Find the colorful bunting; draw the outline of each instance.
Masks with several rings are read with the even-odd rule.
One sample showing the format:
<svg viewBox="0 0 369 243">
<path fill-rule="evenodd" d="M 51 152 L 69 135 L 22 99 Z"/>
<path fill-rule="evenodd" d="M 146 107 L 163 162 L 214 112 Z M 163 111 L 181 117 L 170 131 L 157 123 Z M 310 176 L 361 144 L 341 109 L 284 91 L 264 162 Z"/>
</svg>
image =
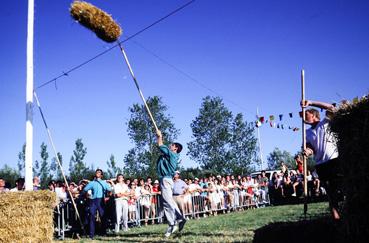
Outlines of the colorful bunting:
<svg viewBox="0 0 369 243">
<path fill-rule="evenodd" d="M 296 132 L 300 130 L 300 128 L 291 126 L 286 124 L 279 123 L 273 122 L 275 121 L 275 117 L 274 115 L 264 116 L 259 117 L 257 114 L 255 124 L 256 127 L 261 127 L 263 123 L 268 124 L 269 122 L 270 127 L 275 128 L 275 127 L 279 129 L 284 129 L 288 127 L 288 129 L 293 131 Z M 357 96 L 358 97 L 354 97 L 351 102 L 346 100 L 342 101 L 342 104 L 349 104 L 349 103 L 353 104 L 357 104 L 360 100 L 361 99 Z M 278 117 L 279 117 L 279 121 L 282 122 L 284 115 L 285 114 L 279 114 Z M 301 119 L 303 116 L 303 114 L 301 110 L 298 114 Z M 289 113 L 288 114 L 289 118 L 293 118 L 293 113 L 291 112 Z M 335 106 L 338 105 L 334 103 L 333 105 Z M 320 110 L 323 111 L 323 109 Z M 368 96 L 363 96 L 366 97 Z M 265 119 L 268 118 L 270 119 Z"/>
</svg>

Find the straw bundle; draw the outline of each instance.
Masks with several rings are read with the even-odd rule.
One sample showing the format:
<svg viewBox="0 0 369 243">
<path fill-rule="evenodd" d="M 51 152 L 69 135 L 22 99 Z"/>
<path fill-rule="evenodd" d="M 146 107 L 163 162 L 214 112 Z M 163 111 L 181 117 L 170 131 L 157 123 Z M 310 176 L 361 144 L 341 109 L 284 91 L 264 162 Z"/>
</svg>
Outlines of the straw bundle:
<svg viewBox="0 0 369 243">
<path fill-rule="evenodd" d="M 54 193 L 47 191 L 38 191 L 34 192 L 9 192 L 0 194 L 0 242 L 52 242 L 54 230 L 53 227 L 53 207 L 57 201 Z"/>
<path fill-rule="evenodd" d="M 122 34 L 122 30 L 120 26 L 113 20 L 111 16 L 102 10 L 89 3 L 81 1 L 76 1 L 72 3 L 70 11 L 72 17 L 82 25 L 91 30 L 101 39 L 107 42 L 113 42 L 117 40 L 120 36 Z"/>
<path fill-rule="evenodd" d="M 332 131 L 336 133 L 338 138 L 338 145 L 339 155 L 343 163 L 344 177 L 344 190 L 346 197 L 343 209 L 343 217 L 346 234 L 348 239 L 352 240 L 357 239 L 366 239 L 362 237 L 369 237 L 369 159 L 368 155 L 369 147 L 369 96 L 365 96 L 359 101 L 353 104 L 348 103 L 344 103 L 333 117 L 331 127 Z"/>
</svg>

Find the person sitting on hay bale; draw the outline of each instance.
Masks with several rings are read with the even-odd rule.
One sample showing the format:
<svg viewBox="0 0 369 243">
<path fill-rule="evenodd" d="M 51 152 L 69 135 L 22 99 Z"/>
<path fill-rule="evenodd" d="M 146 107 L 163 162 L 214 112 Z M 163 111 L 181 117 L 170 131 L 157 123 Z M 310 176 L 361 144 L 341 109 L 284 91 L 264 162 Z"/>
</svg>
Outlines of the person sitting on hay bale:
<svg viewBox="0 0 369 243">
<path fill-rule="evenodd" d="M 314 106 L 323 109 L 327 110 L 327 117 L 321 120 L 319 111 L 313 108 L 305 110 L 305 123 L 306 123 L 312 126 L 306 131 L 306 142 L 307 147 L 304 153 L 307 156 L 314 155 L 317 173 L 321 181 L 325 183 L 329 201 L 329 203 L 333 219 L 338 220 L 340 219 L 340 215 L 338 211 L 338 203 L 339 199 L 337 191 L 339 179 L 342 174 L 340 170 L 341 166 L 338 156 L 338 152 L 336 139 L 334 135 L 330 130 L 330 124 L 329 114 L 335 111 L 334 105 L 318 101 L 304 100 L 300 103 L 302 107 Z"/>
</svg>

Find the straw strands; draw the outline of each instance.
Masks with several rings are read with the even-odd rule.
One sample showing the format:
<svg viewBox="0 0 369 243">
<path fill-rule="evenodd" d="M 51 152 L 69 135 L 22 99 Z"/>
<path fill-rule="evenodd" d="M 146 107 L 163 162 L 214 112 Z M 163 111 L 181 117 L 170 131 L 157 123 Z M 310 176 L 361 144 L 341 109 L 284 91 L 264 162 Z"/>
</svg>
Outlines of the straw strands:
<svg viewBox="0 0 369 243">
<path fill-rule="evenodd" d="M 332 131 L 337 135 L 339 156 L 342 162 L 343 170 L 343 181 L 344 193 L 346 197 L 343 209 L 343 216 L 346 238 L 353 242 L 360 239 L 366 239 L 369 235 L 369 158 L 368 154 L 369 148 L 369 95 L 364 97 L 351 103 L 345 102 L 341 105 L 338 111 L 334 114 L 331 125 Z"/>
<path fill-rule="evenodd" d="M 0 193 L 0 242 L 52 242 L 54 229 L 53 226 L 53 209 L 56 203 L 56 194 L 49 191 L 28 191 L 26 192 L 12 192 Z"/>
<path fill-rule="evenodd" d="M 81 1 L 74 1 L 71 5 L 70 13 L 72 17 L 82 25 L 91 30 L 101 39 L 107 42 L 113 42 L 119 39 L 120 35 L 122 34 L 122 30 L 120 26 L 113 20 L 111 16 L 102 10 L 89 3 Z"/>
</svg>

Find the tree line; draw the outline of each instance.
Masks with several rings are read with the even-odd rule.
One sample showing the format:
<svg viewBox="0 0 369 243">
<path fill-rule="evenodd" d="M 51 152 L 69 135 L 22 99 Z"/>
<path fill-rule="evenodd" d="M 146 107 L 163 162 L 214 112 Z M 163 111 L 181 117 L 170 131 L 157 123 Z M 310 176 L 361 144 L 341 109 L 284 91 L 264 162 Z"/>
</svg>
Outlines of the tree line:
<svg viewBox="0 0 369 243">
<path fill-rule="evenodd" d="M 233 114 L 225 105 L 221 98 L 208 96 L 203 99 L 198 115 L 192 121 L 190 125 L 193 139 L 186 144 L 188 149 L 187 154 L 200 168 L 184 168 L 180 165 L 183 175 L 189 177 L 219 174 L 231 174 L 244 175 L 253 171 L 255 166 L 260 162 L 257 158 L 257 142 L 254 130 L 254 123 L 246 121 L 241 113 Z M 127 133 L 134 146 L 129 149 L 122 162 L 117 162 L 115 156 L 111 155 L 106 162 L 107 168 L 106 177 L 110 178 L 121 172 L 129 177 L 156 177 L 156 163 L 159 153 L 156 143 L 156 134 L 149 117 L 143 105 L 137 103 L 129 107 L 130 117 L 127 123 Z M 177 140 L 180 130 L 174 124 L 168 110 L 161 97 L 155 96 L 147 98 L 147 103 L 150 108 L 159 128 L 162 132 L 167 144 Z M 96 168 L 92 165 L 88 165 L 84 160 L 87 153 L 87 148 L 83 143 L 82 139 L 78 138 L 75 142 L 75 147 L 69 162 L 69 170 L 67 174 L 69 179 L 76 182 L 84 178 L 91 179 Z M 50 179 L 61 180 L 62 176 L 55 157 L 50 159 L 46 144 L 42 143 L 40 147 L 40 159 L 35 160 L 33 167 L 33 174 L 41 178 L 41 187 L 46 188 Z M 24 174 L 25 148 L 25 143 L 18 155 L 17 171 L 6 165 L 0 171 L 0 176 L 13 184 L 16 178 Z M 293 158 L 288 152 L 275 149 L 268 158 L 268 165 L 270 169 L 277 168 L 280 160 L 290 163 Z M 63 163 L 63 156 L 58 152 L 59 161 Z"/>
</svg>

